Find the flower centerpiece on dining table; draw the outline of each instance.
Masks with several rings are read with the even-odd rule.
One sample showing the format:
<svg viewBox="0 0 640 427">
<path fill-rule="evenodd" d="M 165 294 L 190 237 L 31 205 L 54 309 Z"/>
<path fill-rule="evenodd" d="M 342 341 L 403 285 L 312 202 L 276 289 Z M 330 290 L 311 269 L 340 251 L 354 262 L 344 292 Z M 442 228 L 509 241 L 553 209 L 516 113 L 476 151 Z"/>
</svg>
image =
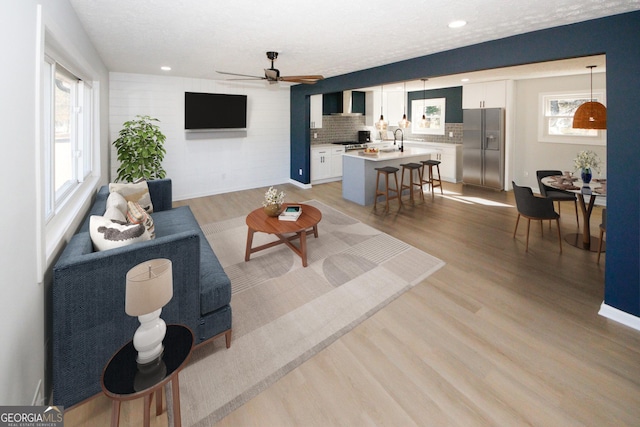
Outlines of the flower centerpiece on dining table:
<svg viewBox="0 0 640 427">
<path fill-rule="evenodd" d="M 283 191 L 278 192 L 278 190 L 271 187 L 265 192 L 265 199 L 263 202 L 264 213 L 265 212 L 267 216 L 273 217 L 277 217 L 282 211 L 282 205 L 284 201 L 285 195 Z"/>
<path fill-rule="evenodd" d="M 598 156 L 594 151 L 589 150 L 585 150 L 579 152 L 577 156 L 574 160 L 575 169 L 581 171 L 581 178 L 584 183 L 587 184 L 591 181 L 592 177 L 592 169 L 599 173 L 600 173 L 600 160 Z"/>
</svg>

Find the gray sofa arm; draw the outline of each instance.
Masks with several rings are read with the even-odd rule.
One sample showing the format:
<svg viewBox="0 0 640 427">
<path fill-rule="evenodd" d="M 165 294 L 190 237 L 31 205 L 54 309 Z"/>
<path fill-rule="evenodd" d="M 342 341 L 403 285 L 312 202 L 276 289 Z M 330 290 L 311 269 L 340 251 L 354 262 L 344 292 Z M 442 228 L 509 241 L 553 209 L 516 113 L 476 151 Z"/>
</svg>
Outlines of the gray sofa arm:
<svg viewBox="0 0 640 427">
<path fill-rule="evenodd" d="M 56 405 L 70 406 L 100 392 L 100 379 L 102 371 L 109 358 L 123 345 L 130 340 L 139 324 L 137 318 L 131 317 L 124 312 L 125 291 L 125 279 L 127 271 L 139 263 L 156 258 L 169 258 L 173 263 L 173 279 L 174 297 L 164 308 L 161 315 L 167 324 L 174 323 L 184 324 L 195 331 L 198 326 L 200 307 L 200 236 L 195 230 L 182 232 L 133 245 L 102 252 L 92 252 L 91 240 L 86 232 L 75 235 L 54 267 L 52 296 L 53 336 L 53 399 Z"/>
<path fill-rule="evenodd" d="M 171 179 L 159 179 L 147 181 L 150 195 L 154 209 L 154 212 L 169 210 L 172 208 L 172 184 Z"/>
</svg>

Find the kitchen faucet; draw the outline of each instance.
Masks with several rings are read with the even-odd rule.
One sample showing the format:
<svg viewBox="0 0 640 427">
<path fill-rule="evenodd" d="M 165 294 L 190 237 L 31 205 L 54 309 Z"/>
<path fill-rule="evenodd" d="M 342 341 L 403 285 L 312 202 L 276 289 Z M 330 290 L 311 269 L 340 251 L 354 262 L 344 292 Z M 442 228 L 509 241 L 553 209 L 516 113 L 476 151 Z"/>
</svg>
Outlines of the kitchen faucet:
<svg viewBox="0 0 640 427">
<path fill-rule="evenodd" d="M 405 151 L 403 149 L 403 132 L 401 128 L 397 128 L 394 132 L 394 145 L 396 145 L 396 132 L 400 131 L 401 135 L 401 140 L 399 148 L 400 153 L 401 152 Z"/>
</svg>

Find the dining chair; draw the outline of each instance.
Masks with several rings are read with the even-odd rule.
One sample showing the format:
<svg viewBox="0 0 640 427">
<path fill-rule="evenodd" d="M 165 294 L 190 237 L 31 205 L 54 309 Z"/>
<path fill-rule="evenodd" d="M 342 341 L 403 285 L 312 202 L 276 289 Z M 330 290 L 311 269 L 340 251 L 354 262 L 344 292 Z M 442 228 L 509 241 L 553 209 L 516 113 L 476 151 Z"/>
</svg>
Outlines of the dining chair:
<svg viewBox="0 0 640 427">
<path fill-rule="evenodd" d="M 603 239 L 604 235 L 606 232 L 606 208 L 602 208 L 602 221 L 600 225 L 599 226 L 600 229 L 599 240 L 598 248 L 597 263 L 599 263 L 601 255 L 603 243 Z"/>
<path fill-rule="evenodd" d="M 561 214 L 561 206 L 560 202 L 564 202 L 566 201 L 574 203 L 575 212 L 577 224 L 579 228 L 579 222 L 577 204 L 577 195 L 571 192 L 555 189 L 542 183 L 542 179 L 549 176 L 555 176 L 564 174 L 559 170 L 538 170 L 536 173 L 540 192 L 543 197 L 551 198 L 554 202 L 558 202 L 558 213 Z"/>
<path fill-rule="evenodd" d="M 543 229 L 542 225 L 542 221 L 547 220 L 555 220 L 557 225 L 560 251 L 562 254 L 562 248 L 559 215 L 554 209 L 554 204 L 552 198 L 538 197 L 533 194 L 531 188 L 518 186 L 512 181 L 513 188 L 518 214 L 513 236 L 515 238 L 521 216 L 527 218 L 526 251 L 528 253 L 528 248 L 530 229 L 530 224 L 531 220 L 537 220 L 541 221 L 541 230 Z"/>
</svg>

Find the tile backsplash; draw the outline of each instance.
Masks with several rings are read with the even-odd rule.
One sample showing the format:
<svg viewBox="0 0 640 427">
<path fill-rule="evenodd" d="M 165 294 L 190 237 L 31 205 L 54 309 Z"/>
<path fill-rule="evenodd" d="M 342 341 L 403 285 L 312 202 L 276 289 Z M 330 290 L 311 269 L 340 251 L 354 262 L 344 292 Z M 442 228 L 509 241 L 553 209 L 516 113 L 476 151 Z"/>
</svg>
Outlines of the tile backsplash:
<svg viewBox="0 0 640 427">
<path fill-rule="evenodd" d="M 463 123 L 445 123 L 445 135 L 439 135 L 412 134 L 410 129 L 404 129 L 404 139 L 417 140 L 432 142 L 444 143 L 461 144 L 463 140 Z M 453 136 L 449 137 L 450 132 Z"/>
<path fill-rule="evenodd" d="M 369 129 L 365 124 L 365 115 L 344 116 L 338 115 L 325 115 L 323 118 L 322 128 L 315 129 L 311 129 L 311 144 L 325 144 L 334 142 L 351 141 L 358 141 L 358 131 Z M 317 138 L 314 138 L 314 133 L 317 133 Z"/>
<path fill-rule="evenodd" d="M 311 129 L 311 144 L 313 145 L 344 141 L 358 141 L 358 131 L 363 130 L 370 130 L 372 139 L 380 139 L 374 127 L 365 125 L 365 115 L 344 116 L 338 115 L 325 115 L 323 118 L 323 128 Z M 418 140 L 431 142 L 452 143 L 462 143 L 463 135 L 463 123 L 445 123 L 445 135 L 434 135 L 412 134 L 410 129 L 403 130 L 405 140 Z M 389 131 L 393 131 L 398 128 L 394 126 L 389 126 Z M 448 137 L 451 132 L 453 137 Z"/>
</svg>

